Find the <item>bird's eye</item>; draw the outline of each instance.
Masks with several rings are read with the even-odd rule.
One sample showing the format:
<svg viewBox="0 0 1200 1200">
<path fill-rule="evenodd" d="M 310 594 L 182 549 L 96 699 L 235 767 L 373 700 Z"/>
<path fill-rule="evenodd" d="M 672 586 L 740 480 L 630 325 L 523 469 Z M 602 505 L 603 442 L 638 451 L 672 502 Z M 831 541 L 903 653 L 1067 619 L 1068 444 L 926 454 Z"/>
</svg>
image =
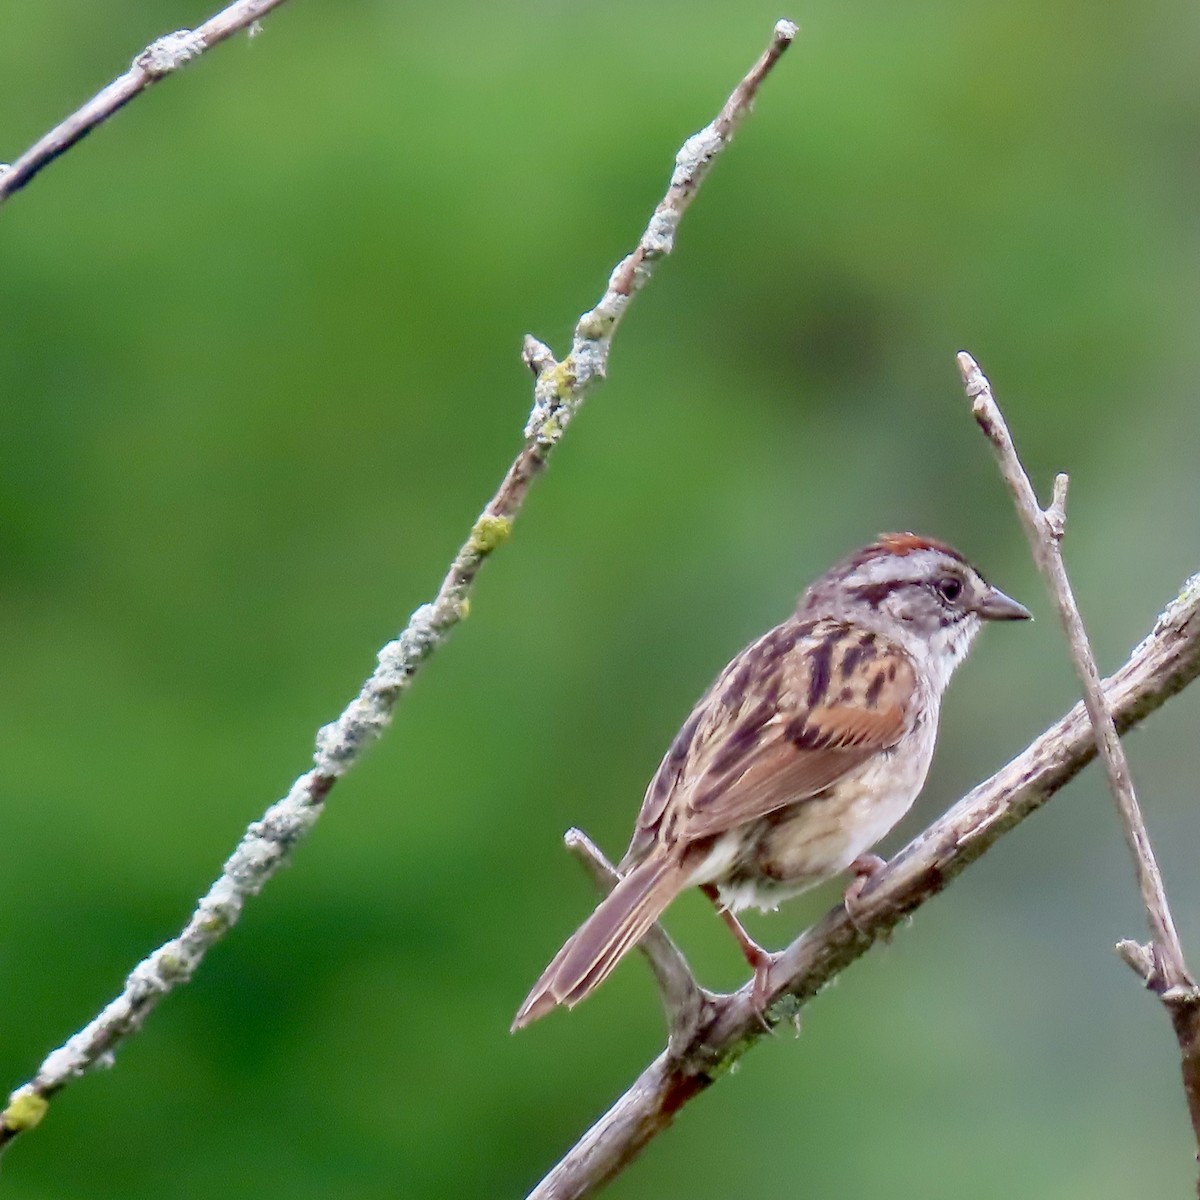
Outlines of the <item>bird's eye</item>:
<svg viewBox="0 0 1200 1200">
<path fill-rule="evenodd" d="M 962 581 L 956 577 L 949 576 L 939 580 L 936 585 L 937 591 L 944 600 L 953 604 L 961 595 L 963 586 Z"/>
</svg>

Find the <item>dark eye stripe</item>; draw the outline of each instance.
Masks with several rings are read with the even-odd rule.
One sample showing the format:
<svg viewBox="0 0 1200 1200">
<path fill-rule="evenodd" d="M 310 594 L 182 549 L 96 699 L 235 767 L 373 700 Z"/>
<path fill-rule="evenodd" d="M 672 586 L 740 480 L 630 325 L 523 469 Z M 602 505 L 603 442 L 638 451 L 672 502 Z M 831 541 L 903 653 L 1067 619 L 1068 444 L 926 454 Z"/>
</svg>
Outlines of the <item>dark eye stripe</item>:
<svg viewBox="0 0 1200 1200">
<path fill-rule="evenodd" d="M 850 595 L 866 602 L 874 609 L 878 609 L 883 600 L 899 589 L 914 586 L 917 581 L 893 579 L 855 586 L 850 589 Z"/>
</svg>

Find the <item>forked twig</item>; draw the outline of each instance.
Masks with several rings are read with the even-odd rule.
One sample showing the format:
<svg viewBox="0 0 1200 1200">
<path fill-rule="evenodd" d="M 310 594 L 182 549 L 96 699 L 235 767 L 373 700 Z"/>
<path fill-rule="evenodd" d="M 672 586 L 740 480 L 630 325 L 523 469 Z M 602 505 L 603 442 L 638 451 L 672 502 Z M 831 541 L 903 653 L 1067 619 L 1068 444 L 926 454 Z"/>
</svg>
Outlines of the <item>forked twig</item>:
<svg viewBox="0 0 1200 1200">
<path fill-rule="evenodd" d="M 1150 930 L 1150 944 L 1144 947 L 1127 940 L 1117 944 L 1118 952 L 1166 1006 L 1179 1042 L 1184 1086 L 1196 1141 L 1200 1148 L 1200 992 L 1189 972 L 1158 867 L 1134 789 L 1131 774 L 1062 559 L 1061 542 L 1065 528 L 1068 475 L 1057 475 L 1051 505 L 1043 511 L 1021 462 L 988 381 L 971 355 L 959 353 L 958 365 L 975 418 L 991 444 L 1005 482 L 1012 493 L 1034 559 L 1058 611 L 1067 639 L 1072 662 L 1083 687 L 1084 700 L 1133 862 Z"/>
</svg>

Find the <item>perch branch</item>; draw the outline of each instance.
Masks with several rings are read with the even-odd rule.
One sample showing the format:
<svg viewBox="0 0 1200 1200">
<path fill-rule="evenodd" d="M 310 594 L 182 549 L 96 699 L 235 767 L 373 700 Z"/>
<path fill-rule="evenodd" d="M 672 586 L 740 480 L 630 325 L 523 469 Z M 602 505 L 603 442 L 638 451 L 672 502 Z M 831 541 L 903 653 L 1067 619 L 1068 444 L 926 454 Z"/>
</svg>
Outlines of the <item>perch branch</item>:
<svg viewBox="0 0 1200 1200">
<path fill-rule="evenodd" d="M 1122 940 L 1117 951 L 1167 1007 L 1180 1047 L 1183 1081 L 1195 1138 L 1200 1148 L 1200 992 L 1188 970 L 1163 883 L 1136 795 L 1128 763 L 1102 688 L 1099 673 L 1062 558 L 1061 543 L 1065 528 L 1068 475 L 1057 475 L 1051 505 L 1043 512 L 986 377 L 969 354 L 959 353 L 958 364 L 975 419 L 990 442 L 1005 482 L 1011 491 L 1035 561 L 1057 609 L 1066 634 L 1072 663 L 1083 687 L 1084 701 L 1133 862 L 1150 932 L 1150 946 L 1144 947 Z"/>
<path fill-rule="evenodd" d="M 195 30 L 179 30 L 157 39 L 134 57 L 129 69 L 46 134 L 12 164 L 0 164 L 0 204 L 22 188 L 39 172 L 146 89 L 238 31 L 252 26 L 284 0 L 238 0 L 212 16 Z"/>
<path fill-rule="evenodd" d="M 248 897 L 256 895 L 316 823 L 330 790 L 389 725 L 396 704 L 421 666 L 467 614 L 469 594 L 482 564 L 507 538 L 529 488 L 592 386 L 604 377 L 613 334 L 632 297 L 651 276 L 656 261 L 671 251 L 677 223 L 716 155 L 724 149 L 768 70 L 784 51 L 797 30 L 783 20 L 776 25 L 770 47 L 740 85 L 715 122 L 686 141 L 678 155 L 669 188 L 633 253 L 618 265 L 600 302 L 578 320 L 570 354 L 560 364 L 545 345 L 527 336 L 521 357 L 536 375 L 533 410 L 525 432 L 525 443 L 455 558 L 433 601 L 416 609 L 400 636 L 380 650 L 376 669 L 341 716 L 318 732 L 313 767 L 297 779 L 288 793 L 251 826 L 182 931 L 135 967 L 121 992 L 98 1016 L 45 1059 L 31 1080 L 14 1091 L 0 1117 L 0 1149 L 41 1120 L 52 1097 L 73 1080 L 98 1065 L 109 1065 L 116 1047 L 133 1032 L 166 994 L 189 980 L 206 953 L 237 920 Z"/>
<path fill-rule="evenodd" d="M 765 1020 L 769 1027 L 796 1016 L 807 1001 L 935 894 L 1007 832 L 1048 801 L 1097 754 L 1087 712 L 1080 703 L 998 773 L 979 785 L 905 848 L 863 890 L 852 921 L 841 904 L 792 943 L 772 975 Z M 715 1081 L 766 1034 L 749 983 L 717 1007 L 712 1022 L 699 1028 L 687 1046 L 661 1054 L 530 1194 L 530 1200 L 578 1200 L 590 1196 L 631 1162 L 645 1145 L 666 1128 L 684 1104 Z M 1200 674 L 1200 577 L 1197 573 L 1161 615 L 1152 633 L 1134 650 L 1125 665 L 1104 684 L 1105 697 L 1121 732 L 1141 721 Z"/>
</svg>

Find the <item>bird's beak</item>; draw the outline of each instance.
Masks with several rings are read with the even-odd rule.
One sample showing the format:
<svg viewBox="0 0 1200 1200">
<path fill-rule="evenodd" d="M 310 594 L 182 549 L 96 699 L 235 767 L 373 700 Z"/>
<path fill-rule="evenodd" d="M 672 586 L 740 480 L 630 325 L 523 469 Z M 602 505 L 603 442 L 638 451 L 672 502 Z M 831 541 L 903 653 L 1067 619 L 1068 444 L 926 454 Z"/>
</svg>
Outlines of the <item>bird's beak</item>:
<svg viewBox="0 0 1200 1200">
<path fill-rule="evenodd" d="M 989 586 L 974 609 L 982 619 L 993 620 L 1032 620 L 1032 615 L 1024 606 L 995 587 Z"/>
</svg>

